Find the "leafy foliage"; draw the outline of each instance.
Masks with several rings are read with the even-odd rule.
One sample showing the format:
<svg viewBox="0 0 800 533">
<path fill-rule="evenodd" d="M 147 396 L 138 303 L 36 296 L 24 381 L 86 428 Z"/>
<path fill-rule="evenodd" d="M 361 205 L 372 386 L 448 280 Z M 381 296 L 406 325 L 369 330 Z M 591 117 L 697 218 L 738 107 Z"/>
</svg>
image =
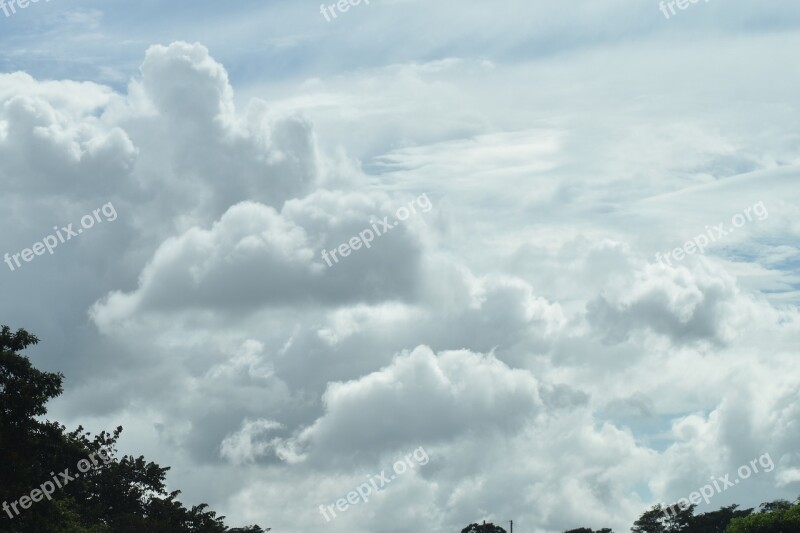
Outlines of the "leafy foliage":
<svg viewBox="0 0 800 533">
<path fill-rule="evenodd" d="M 733 519 L 727 529 L 727 533 L 787 533 L 800 531 L 800 497 L 794 505 L 783 500 L 762 504 L 759 513 Z"/>
<path fill-rule="evenodd" d="M 738 505 L 732 505 L 698 515 L 694 515 L 695 505 L 682 509 L 675 506 L 667 508 L 657 505 L 644 512 L 631 528 L 632 533 L 789 533 L 800 532 L 800 497 L 794 505 L 785 500 L 778 500 L 761 504 L 759 512 L 754 514 L 752 509 L 738 510 Z M 613 533 L 608 528 L 595 532 L 588 528 L 577 528 L 564 533 Z"/>
<path fill-rule="evenodd" d="M 481 524 L 473 523 L 468 526 L 461 531 L 461 533 L 507 533 L 506 530 L 501 527 L 497 526 L 493 524 Z"/>
<path fill-rule="evenodd" d="M 16 502 L 67 468 L 75 475 L 78 461 L 87 460 L 91 454 L 104 459 L 53 493 L 51 499 L 43 499 L 11 518 L 12 511 L 0 511 L 0 531 L 64 533 L 137 533 L 145 531 L 155 533 L 264 533 L 258 525 L 231 530 L 204 504 L 187 509 L 176 499 L 180 491 L 166 492 L 165 477 L 169 468 L 132 456 L 116 457 L 116 445 L 123 427 L 91 437 L 81 426 L 71 432 L 58 423 L 36 419 L 47 414 L 46 402 L 62 393 L 63 374 L 43 372 L 33 367 L 28 358 L 17 353 L 38 343 L 38 339 L 23 329 L 13 332 L 6 325 L 0 329 L 0 458 L 0 502 Z"/>
</svg>

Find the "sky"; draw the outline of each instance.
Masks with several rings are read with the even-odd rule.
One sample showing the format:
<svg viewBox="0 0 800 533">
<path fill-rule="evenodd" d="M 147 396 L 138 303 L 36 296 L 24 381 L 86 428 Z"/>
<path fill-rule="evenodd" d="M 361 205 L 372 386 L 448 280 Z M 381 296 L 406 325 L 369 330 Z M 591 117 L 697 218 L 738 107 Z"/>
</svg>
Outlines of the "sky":
<svg viewBox="0 0 800 533">
<path fill-rule="evenodd" d="M 65 393 L 49 405 L 51 419 L 98 432 L 124 426 L 119 450 L 171 466 L 168 481 L 188 506 L 206 501 L 232 525 L 255 523 L 279 533 L 454 533 L 472 522 L 490 521 L 526 533 L 554 533 L 581 526 L 626 531 L 647 507 L 684 498 L 727 475 L 737 482 L 703 499 L 699 512 L 737 503 L 747 507 L 800 494 L 800 359 L 800 184 L 800 69 L 795 58 L 800 40 L 800 8 L 796 1 L 702 0 L 682 8 L 653 0 L 477 1 L 370 0 L 341 10 L 302 0 L 160 1 L 43 0 L 0 16 L 0 250 L 0 322 L 35 333 L 42 343 L 26 352 L 38 368 L 65 373 Z"/>
</svg>

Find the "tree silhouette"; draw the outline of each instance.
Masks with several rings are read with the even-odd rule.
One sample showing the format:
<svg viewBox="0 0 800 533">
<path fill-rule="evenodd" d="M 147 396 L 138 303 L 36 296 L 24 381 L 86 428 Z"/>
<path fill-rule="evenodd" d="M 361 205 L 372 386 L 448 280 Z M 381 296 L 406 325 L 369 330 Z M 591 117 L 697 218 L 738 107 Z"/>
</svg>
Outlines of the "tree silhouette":
<svg viewBox="0 0 800 533">
<path fill-rule="evenodd" d="M 718 510 L 698 515 L 691 520 L 689 528 L 687 531 L 701 533 L 725 533 L 729 524 L 734 518 L 747 516 L 752 513 L 753 509 L 737 510 L 738 505 L 734 505 L 723 507 Z"/>
<path fill-rule="evenodd" d="M 734 518 L 730 523 L 726 533 L 787 533 L 800 531 L 800 497 L 793 505 L 783 500 L 761 504 L 761 512 L 743 517 Z"/>
<path fill-rule="evenodd" d="M 103 432 L 93 437 L 80 427 L 71 432 L 56 422 L 36 420 L 46 414 L 46 402 L 62 393 L 63 374 L 40 371 L 32 366 L 28 358 L 16 353 L 38 343 L 38 338 L 21 329 L 13 333 L 6 325 L 0 328 L 0 458 L 0 501 L 4 505 L 0 515 L 0 531 L 64 533 L 189 533 L 264 533 L 259 526 L 231 530 L 204 504 L 187 509 L 176 499 L 181 491 L 166 492 L 165 479 L 168 468 L 133 456 L 116 457 L 116 443 L 122 431 L 120 426 L 111 433 Z M 55 477 L 53 473 L 68 469 L 75 475 L 78 461 L 87 460 L 94 453 L 96 463 L 51 494 L 49 498 L 38 500 L 26 509 L 22 499 Z"/>
<path fill-rule="evenodd" d="M 461 533 L 507 533 L 506 530 L 501 527 L 497 526 L 493 524 L 488 524 L 484 523 L 480 525 L 476 523 L 471 524 L 462 530 Z"/>
<path fill-rule="evenodd" d="M 768 513 L 776 511 L 783 511 L 788 510 L 793 506 L 789 501 L 782 499 L 771 502 L 762 503 L 759 507 L 759 513 Z"/>
<path fill-rule="evenodd" d="M 642 514 L 640 518 L 636 521 L 631 529 L 632 533 L 667 533 L 666 520 L 664 514 L 664 510 L 660 505 L 656 505 L 649 510 Z"/>
</svg>

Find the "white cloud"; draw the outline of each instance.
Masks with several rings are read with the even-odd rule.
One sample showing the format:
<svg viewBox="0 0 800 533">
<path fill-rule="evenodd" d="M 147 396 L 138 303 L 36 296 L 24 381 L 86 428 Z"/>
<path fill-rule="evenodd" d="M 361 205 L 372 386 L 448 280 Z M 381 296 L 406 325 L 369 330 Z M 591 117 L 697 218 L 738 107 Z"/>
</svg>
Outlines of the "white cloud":
<svg viewBox="0 0 800 533">
<path fill-rule="evenodd" d="M 258 442 L 258 439 L 263 439 L 264 436 L 274 429 L 282 428 L 283 426 L 276 422 L 268 420 L 245 420 L 242 425 L 239 431 L 226 437 L 222 442 L 220 450 L 221 456 L 236 464 L 253 463 L 256 457 L 265 453 L 269 448 L 269 443 L 264 441 Z"/>
<path fill-rule="evenodd" d="M 797 76 L 784 62 L 797 43 L 796 18 L 782 1 L 770 7 L 710 4 L 675 21 L 662 21 L 656 6 L 581 1 L 568 8 L 513 0 L 503 11 L 485 3 L 382 2 L 330 24 L 299 4 L 227 7 L 214 31 L 180 10 L 199 42 L 148 46 L 163 39 L 159 23 L 119 47 L 131 56 L 68 77 L 130 81 L 124 86 L 0 73 L 0 183 L 5 191 L 0 240 L 13 253 L 109 200 L 119 209 L 119 220 L 2 279 L 7 314 L 44 339 L 33 361 L 67 372 L 66 395 L 52 406 L 57 419 L 103 428 L 126 425 L 122 446 L 173 466 L 170 479 L 190 503 L 206 501 L 235 522 L 258 521 L 274 530 L 350 532 L 455 531 L 476 520 L 514 520 L 522 530 L 559 531 L 580 526 L 626 528 L 651 503 L 674 500 L 767 451 L 776 461 L 776 470 L 714 500 L 714 506 L 796 496 L 798 478 L 796 356 L 798 329 Z M 365 505 L 327 525 L 317 511 L 421 444 L 432 460 Z M 673 267 L 656 264 L 653 258 L 763 199 L 769 217 Z M 425 191 L 434 206 L 329 269 L 320 256 Z M 111 53 L 101 46 L 109 18 L 94 13 L 67 21 L 90 32 L 64 41 L 67 50 L 96 48 L 57 67 L 31 42 L 28 71 L 54 73 Z M 163 7 L 163 25 L 175 22 L 173 9 Z M 746 22 L 758 9 L 760 27 Z"/>
</svg>

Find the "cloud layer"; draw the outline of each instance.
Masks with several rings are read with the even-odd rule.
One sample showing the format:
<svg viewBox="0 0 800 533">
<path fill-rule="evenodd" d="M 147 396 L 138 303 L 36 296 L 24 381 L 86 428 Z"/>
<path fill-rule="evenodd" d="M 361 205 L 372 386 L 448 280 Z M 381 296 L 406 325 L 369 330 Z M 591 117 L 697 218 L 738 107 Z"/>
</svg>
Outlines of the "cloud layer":
<svg viewBox="0 0 800 533">
<path fill-rule="evenodd" d="M 138 29 L 136 70 L 126 43 L 102 73 L 84 65 L 64 75 L 51 56 L 0 56 L 22 70 L 0 74 L 0 185 L 4 190 L 2 252 L 15 253 L 110 201 L 119 217 L 0 277 L 8 325 L 27 328 L 44 340 L 30 355 L 37 366 L 66 372 L 66 393 L 51 409 L 59 420 L 100 430 L 124 424 L 122 449 L 172 466 L 170 481 L 190 503 L 206 501 L 235 523 L 256 522 L 275 531 L 375 533 L 459 530 L 471 522 L 514 520 L 525 531 L 555 532 L 582 526 L 625 530 L 648 505 L 677 499 L 766 452 L 777 468 L 715 498 L 711 507 L 795 497 L 800 479 L 796 345 L 800 339 L 797 178 L 797 74 L 785 68 L 785 53 L 798 43 L 797 17 L 787 2 L 770 7 L 700 5 L 672 21 L 661 20 L 657 7 L 579 1 L 571 9 L 513 1 L 514 21 L 488 4 L 377 2 L 328 24 L 294 4 L 255 5 L 250 15 L 232 6 L 219 23 L 229 39 L 176 40 L 158 23 Z M 431 461 L 328 524 L 318 506 L 331 503 L 421 445 Z M 745 225 L 699 254 L 664 265 L 655 258 L 760 201 L 770 217 Z M 326 265 L 321 252 L 335 249 L 423 193 L 432 204 L 334 265 Z M 86 42 L 105 43 L 104 28 L 128 34 L 86 4 L 62 22 L 41 18 L 47 38 L 81 27 Z M 204 36 L 203 23 L 187 13 L 183 34 Z M 86 43 L 63 37 L 75 63 Z M 321 42 L 360 52 L 338 57 Z M 16 29 L 2 39 L 26 40 Z M 402 36 L 393 21 L 405 16 Z"/>
</svg>

